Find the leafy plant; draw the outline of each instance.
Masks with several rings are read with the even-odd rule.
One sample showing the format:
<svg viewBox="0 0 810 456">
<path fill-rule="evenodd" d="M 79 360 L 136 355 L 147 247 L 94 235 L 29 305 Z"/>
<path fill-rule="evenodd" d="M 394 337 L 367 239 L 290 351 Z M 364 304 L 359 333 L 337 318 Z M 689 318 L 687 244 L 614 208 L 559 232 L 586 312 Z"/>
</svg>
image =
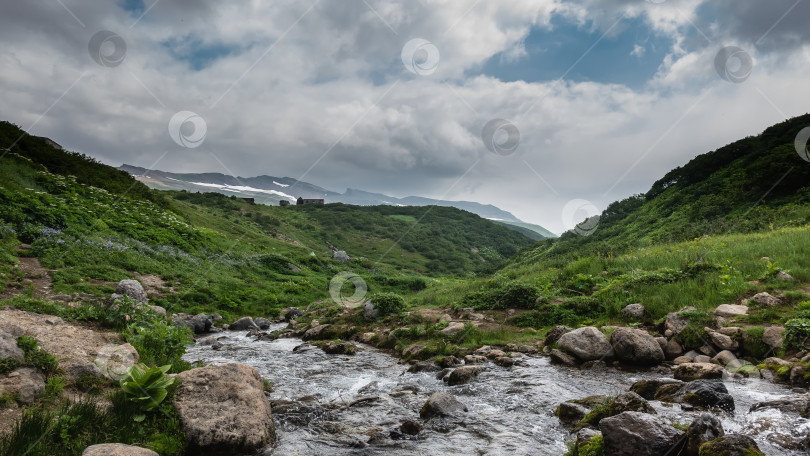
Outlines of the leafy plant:
<svg viewBox="0 0 810 456">
<path fill-rule="evenodd" d="M 58 376 L 54 376 L 49 378 L 46 382 L 45 387 L 45 391 L 43 396 L 46 402 L 49 402 L 57 398 L 62 392 L 65 386 L 67 386 L 67 382 L 64 377 Z"/>
<path fill-rule="evenodd" d="M 123 334 L 126 339 L 138 352 L 143 363 L 155 365 L 169 365 L 173 372 L 177 372 L 189 369 L 187 364 L 180 359 L 185 352 L 185 347 L 193 342 L 190 329 L 184 326 L 176 326 L 155 314 L 150 317 L 133 323 L 126 327 Z"/>
<path fill-rule="evenodd" d="M 810 318 L 794 318 L 786 322 L 785 325 L 784 347 L 789 349 L 792 348 L 801 350 L 810 347 Z"/>
<path fill-rule="evenodd" d="M 122 390 L 126 393 L 129 400 L 138 405 L 140 412 L 148 412 L 158 407 L 168 394 L 167 388 L 174 384 L 175 380 L 166 376 L 166 373 L 171 369 L 171 365 L 150 368 L 142 364 L 134 365 L 129 368 L 127 377 L 120 381 Z M 133 417 L 134 421 L 139 422 L 143 421 L 146 417 L 145 413 L 139 413 Z"/>
</svg>

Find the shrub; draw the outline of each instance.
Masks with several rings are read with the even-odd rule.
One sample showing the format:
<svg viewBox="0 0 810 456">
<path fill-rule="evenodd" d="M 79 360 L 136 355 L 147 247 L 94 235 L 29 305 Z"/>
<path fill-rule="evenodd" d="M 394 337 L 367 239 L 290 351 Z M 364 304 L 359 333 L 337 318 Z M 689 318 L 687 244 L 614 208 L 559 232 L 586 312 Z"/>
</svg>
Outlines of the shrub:
<svg viewBox="0 0 810 456">
<path fill-rule="evenodd" d="M 0 361 L 0 374 L 5 374 L 13 371 L 21 365 L 20 361 L 14 358 L 2 358 Z"/>
<path fill-rule="evenodd" d="M 379 310 L 381 316 L 399 313 L 405 309 L 405 304 L 404 300 L 400 295 L 393 293 L 379 293 L 372 296 L 371 300 L 374 304 L 375 308 Z"/>
<path fill-rule="evenodd" d="M 123 334 L 126 339 L 138 352 L 143 363 L 154 365 L 170 365 L 173 372 L 178 372 L 188 369 L 187 363 L 183 362 L 181 358 L 185 352 L 185 347 L 193 342 L 190 329 L 184 326 L 175 326 L 156 314 L 151 318 L 145 319 L 131 324 L 124 330 Z"/>
<path fill-rule="evenodd" d="M 171 369 L 171 365 L 149 368 L 141 364 L 131 366 L 128 370 L 128 376 L 120 381 L 121 387 L 128 397 L 129 401 L 136 404 L 141 412 L 148 412 L 158 407 L 168 394 L 167 388 L 174 384 L 174 379 L 166 377 L 166 373 Z M 139 422 L 143 421 L 146 417 L 145 413 L 140 413 L 133 416 L 134 421 Z"/>
<path fill-rule="evenodd" d="M 789 349 L 793 348 L 801 350 L 810 347 L 810 318 L 794 318 L 786 322 L 785 325 L 784 347 Z"/>
<path fill-rule="evenodd" d="M 24 363 L 29 366 L 39 368 L 47 376 L 54 374 L 58 367 L 58 361 L 55 357 L 39 347 L 37 340 L 29 336 L 23 336 L 17 337 L 17 345 L 24 351 Z"/>
<path fill-rule="evenodd" d="M 497 303 L 497 308 L 509 308 L 530 309 L 535 308 L 535 302 L 540 296 L 540 291 L 535 287 L 525 285 L 517 283 L 511 283 L 502 291 Z"/>
<path fill-rule="evenodd" d="M 46 381 L 44 396 L 45 400 L 49 402 L 57 398 L 62 392 L 67 383 L 64 377 L 58 376 L 53 376 Z"/>
</svg>

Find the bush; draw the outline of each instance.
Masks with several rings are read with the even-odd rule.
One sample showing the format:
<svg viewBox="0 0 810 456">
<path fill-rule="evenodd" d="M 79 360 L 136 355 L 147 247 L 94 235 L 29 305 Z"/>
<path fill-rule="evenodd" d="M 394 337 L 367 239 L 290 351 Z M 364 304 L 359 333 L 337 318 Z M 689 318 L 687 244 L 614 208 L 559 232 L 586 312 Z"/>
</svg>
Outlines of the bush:
<svg viewBox="0 0 810 456">
<path fill-rule="evenodd" d="M 39 368 L 46 376 L 50 376 L 54 374 L 58 367 L 58 360 L 46 351 L 39 348 L 37 340 L 29 336 L 24 336 L 17 337 L 17 345 L 24 351 L 24 363 L 29 366 Z"/>
<path fill-rule="evenodd" d="M 14 358 L 2 358 L 0 361 L 0 374 L 5 374 L 13 371 L 17 369 L 20 365 L 20 361 Z"/>
<path fill-rule="evenodd" d="M 156 315 L 151 318 L 142 320 L 127 326 L 123 333 L 126 339 L 138 352 L 143 363 L 153 365 L 170 365 L 172 372 L 176 373 L 188 369 L 188 363 L 183 362 L 181 358 L 185 352 L 185 346 L 193 343 L 190 328 L 177 326 Z"/>
<path fill-rule="evenodd" d="M 497 303 L 497 307 L 503 309 L 509 308 L 526 309 L 534 309 L 536 301 L 540 296 L 540 292 L 537 288 L 517 283 L 511 283 L 502 291 Z"/>
<path fill-rule="evenodd" d="M 810 347 L 810 318 L 794 318 L 786 322 L 785 325 L 784 347 L 790 349 L 792 348 L 800 350 Z"/>
<path fill-rule="evenodd" d="M 393 293 L 379 293 L 372 296 L 371 300 L 376 308 L 380 313 L 381 316 L 400 313 L 405 309 L 405 304 L 404 300 L 400 295 Z"/>
</svg>

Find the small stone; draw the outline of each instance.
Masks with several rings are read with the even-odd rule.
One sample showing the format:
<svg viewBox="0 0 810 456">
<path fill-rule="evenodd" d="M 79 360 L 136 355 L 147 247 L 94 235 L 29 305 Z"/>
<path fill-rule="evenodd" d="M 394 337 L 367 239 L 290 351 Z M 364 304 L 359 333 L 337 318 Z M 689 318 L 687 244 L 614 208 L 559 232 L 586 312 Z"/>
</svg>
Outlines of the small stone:
<svg viewBox="0 0 810 456">
<path fill-rule="evenodd" d="M 474 366 L 464 366 L 457 368 L 451 372 L 449 376 L 444 380 L 451 386 L 467 383 L 477 376 L 486 369 L 485 367 L 476 365 Z"/>
<path fill-rule="evenodd" d="M 452 416 L 462 412 L 468 411 L 467 407 L 452 395 L 441 392 L 436 392 L 430 396 L 423 406 L 420 411 L 420 417 L 424 419 L 428 419 L 439 416 Z"/>
<path fill-rule="evenodd" d="M 747 315 L 748 311 L 748 307 L 744 305 L 726 304 L 722 304 L 715 309 L 714 314 L 719 317 L 724 317 L 728 318 L 733 317 L 740 315 Z"/>
<path fill-rule="evenodd" d="M 760 305 L 766 307 L 770 307 L 778 305 L 780 303 L 780 299 L 766 292 L 758 293 L 751 298 L 751 300 Z"/>
<path fill-rule="evenodd" d="M 712 363 L 719 364 L 725 366 L 737 360 L 737 357 L 731 351 L 727 350 L 723 350 L 714 357 L 711 361 Z"/>
<path fill-rule="evenodd" d="M 639 303 L 633 303 L 635 304 L 630 304 L 621 310 L 621 315 L 625 320 L 632 321 L 638 321 L 642 319 L 645 311 L 645 307 Z"/>
</svg>

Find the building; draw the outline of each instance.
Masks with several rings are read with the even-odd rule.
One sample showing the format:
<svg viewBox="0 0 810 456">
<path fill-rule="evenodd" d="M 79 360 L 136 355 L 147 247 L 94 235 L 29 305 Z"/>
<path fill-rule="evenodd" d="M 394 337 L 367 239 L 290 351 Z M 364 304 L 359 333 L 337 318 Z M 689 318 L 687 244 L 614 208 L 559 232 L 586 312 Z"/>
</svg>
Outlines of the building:
<svg viewBox="0 0 810 456">
<path fill-rule="evenodd" d="M 324 199 L 305 199 L 301 197 L 300 196 L 297 200 L 297 205 L 306 205 L 310 204 L 323 205 L 324 203 Z"/>
<path fill-rule="evenodd" d="M 289 206 L 291 204 L 290 201 L 286 200 L 280 200 L 279 203 L 280 206 Z"/>
</svg>

